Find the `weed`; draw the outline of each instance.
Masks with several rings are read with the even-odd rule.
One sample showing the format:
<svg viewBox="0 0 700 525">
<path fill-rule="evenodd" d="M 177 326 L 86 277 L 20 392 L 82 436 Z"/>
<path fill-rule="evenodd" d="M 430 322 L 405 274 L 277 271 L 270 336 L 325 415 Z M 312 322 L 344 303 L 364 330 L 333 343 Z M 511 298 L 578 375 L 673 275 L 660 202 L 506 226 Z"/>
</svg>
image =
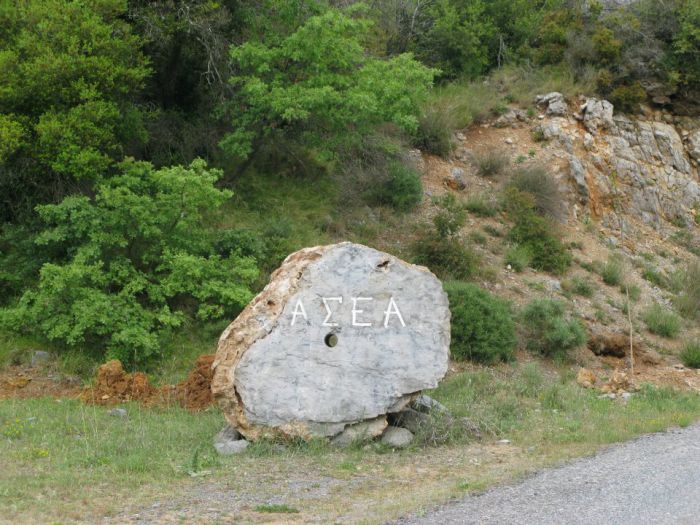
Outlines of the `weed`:
<svg viewBox="0 0 700 525">
<path fill-rule="evenodd" d="M 288 505 L 284 504 L 263 504 L 255 507 L 255 512 L 268 513 L 299 513 L 299 510 Z"/>
<path fill-rule="evenodd" d="M 595 292 L 595 288 L 591 281 L 579 276 L 574 276 L 570 281 L 562 283 L 562 287 L 566 290 L 570 291 L 575 294 L 586 297 L 592 297 Z"/>
<path fill-rule="evenodd" d="M 468 198 L 464 205 L 466 210 L 475 215 L 483 217 L 490 217 L 495 216 L 498 212 L 496 205 L 486 196 L 482 194 L 474 195 Z"/>
<path fill-rule="evenodd" d="M 624 267 L 620 257 L 610 256 L 607 261 L 600 266 L 600 273 L 604 283 L 610 286 L 617 286 L 621 285 Z"/>
<path fill-rule="evenodd" d="M 679 313 L 685 317 L 691 319 L 697 319 L 700 315 L 700 261 L 694 261 L 678 274 L 677 295 L 674 300 L 674 304 Z"/>
<path fill-rule="evenodd" d="M 493 177 L 502 174 L 508 166 L 509 162 L 508 156 L 506 154 L 499 150 L 491 148 L 477 152 L 473 155 L 473 160 L 479 174 L 484 177 Z"/>
<path fill-rule="evenodd" d="M 694 340 L 695 341 L 690 341 L 685 344 L 681 352 L 680 356 L 683 363 L 686 367 L 697 369 L 700 368 L 700 341 Z"/>
<path fill-rule="evenodd" d="M 679 332 L 681 328 L 681 320 L 676 314 L 656 303 L 644 311 L 642 318 L 650 332 L 657 335 L 668 338 L 674 338 Z"/>
<path fill-rule="evenodd" d="M 510 266 L 514 271 L 519 273 L 523 271 L 531 264 L 532 258 L 532 253 L 530 248 L 526 245 L 517 245 L 510 248 L 506 254 L 505 259 L 505 264 Z"/>
</svg>

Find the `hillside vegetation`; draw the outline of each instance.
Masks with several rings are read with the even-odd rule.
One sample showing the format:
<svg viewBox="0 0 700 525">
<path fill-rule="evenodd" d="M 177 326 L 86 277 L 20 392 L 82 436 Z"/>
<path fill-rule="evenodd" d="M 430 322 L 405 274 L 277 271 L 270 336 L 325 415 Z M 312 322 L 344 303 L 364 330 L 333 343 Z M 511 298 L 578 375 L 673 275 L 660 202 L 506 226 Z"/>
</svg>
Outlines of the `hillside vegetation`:
<svg viewBox="0 0 700 525">
<path fill-rule="evenodd" d="M 411 241 L 391 246 L 403 256 L 431 267 L 440 277 L 473 281 L 479 272 L 478 256 L 458 239 L 462 203 L 444 201 L 432 226 L 404 217 L 425 198 L 414 148 L 446 157 L 455 149 L 454 131 L 503 113 L 513 104 L 529 107 L 535 94 L 555 90 L 570 96 L 583 91 L 609 98 L 618 110 L 636 112 L 640 103 L 655 102 L 688 114 L 698 103 L 700 9 L 695 1 L 676 0 L 662 4 L 643 0 L 615 10 L 601 3 L 560 1 L 399 1 L 371 3 L 267 0 L 260 2 L 177 0 L 158 2 L 115 0 L 73 1 L 29 0 L 0 7 L 0 325 L 3 331 L 26 335 L 64 355 L 82 355 L 98 361 L 116 356 L 130 366 L 148 367 L 173 356 L 173 339 L 184 333 L 214 333 L 237 314 L 286 254 L 305 245 L 351 238 L 381 247 L 388 233 Z M 515 226 L 508 232 L 511 265 L 563 274 L 572 260 L 550 223 L 549 205 L 528 193 L 527 184 L 539 184 L 533 171 L 516 175 L 503 203 L 471 201 L 471 207 L 491 216 L 500 205 Z M 498 159 L 482 159 L 481 170 L 488 178 L 500 170 Z"/>
</svg>

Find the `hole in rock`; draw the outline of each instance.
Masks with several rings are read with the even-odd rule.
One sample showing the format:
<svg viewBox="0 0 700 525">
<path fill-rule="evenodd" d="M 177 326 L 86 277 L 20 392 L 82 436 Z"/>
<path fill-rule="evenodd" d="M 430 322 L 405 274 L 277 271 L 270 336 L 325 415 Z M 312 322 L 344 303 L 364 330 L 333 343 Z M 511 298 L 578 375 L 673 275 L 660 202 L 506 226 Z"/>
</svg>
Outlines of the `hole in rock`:
<svg viewBox="0 0 700 525">
<path fill-rule="evenodd" d="M 324 339 L 324 343 L 329 347 L 334 347 L 338 344 L 338 339 L 337 335 L 332 333 L 328 333 L 325 337 Z"/>
</svg>

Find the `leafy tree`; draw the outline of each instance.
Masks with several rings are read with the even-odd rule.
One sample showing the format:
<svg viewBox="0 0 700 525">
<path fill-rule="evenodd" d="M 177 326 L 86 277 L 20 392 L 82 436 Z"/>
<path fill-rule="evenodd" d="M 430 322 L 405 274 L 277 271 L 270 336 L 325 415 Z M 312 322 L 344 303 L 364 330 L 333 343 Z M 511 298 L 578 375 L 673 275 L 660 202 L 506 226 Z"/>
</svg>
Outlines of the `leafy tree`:
<svg viewBox="0 0 700 525">
<path fill-rule="evenodd" d="M 436 0 L 424 14 L 430 19 L 428 24 L 429 28 L 425 33 L 417 36 L 415 46 L 416 55 L 425 62 L 440 69 L 442 77 L 450 79 L 462 76 L 473 78 L 484 72 L 489 62 L 488 43 L 495 33 L 495 27 L 489 18 L 485 16 L 485 3 L 481 0 L 458 1 L 454 0 Z"/>
<path fill-rule="evenodd" d="M 680 29 L 673 39 L 673 56 L 680 71 L 681 81 L 686 85 L 690 84 L 695 85 L 697 90 L 700 83 L 700 5 L 695 1 L 688 0 L 681 2 L 681 6 L 678 12 L 678 16 L 680 24 Z"/>
<path fill-rule="evenodd" d="M 239 89 L 231 108 L 234 130 L 224 138 L 221 144 L 225 151 L 243 160 L 252 160 L 264 142 L 280 139 L 295 142 L 303 149 L 317 151 L 319 158 L 331 158 L 341 144 L 360 136 L 379 124 L 389 122 L 409 132 L 417 128 L 418 105 L 430 87 L 434 72 L 418 63 L 408 53 L 384 61 L 367 55 L 362 44 L 369 27 L 369 21 L 351 16 L 352 11 L 329 10 L 324 13 L 310 18 L 294 32 L 272 44 L 253 40 L 231 48 L 230 55 L 239 73 L 230 80 Z"/>
<path fill-rule="evenodd" d="M 124 19 L 127 3 L 123 0 L 28 0 L 19 2 L 3 2 L 0 9 L 0 161 L 0 220 L 12 219 L 38 202 L 54 201 L 73 191 L 84 190 L 133 143 L 145 140 L 140 115 L 133 103 L 134 94 L 140 89 L 149 71 L 139 48 L 140 42 Z"/>
<path fill-rule="evenodd" d="M 250 285 L 258 274 L 254 259 L 230 250 L 226 257 L 215 253 L 213 232 L 208 222 L 209 215 L 230 197 L 230 191 L 215 189 L 214 184 L 221 174 L 218 170 L 207 170 L 204 162 L 198 159 L 188 167 L 179 166 L 155 170 L 149 163 L 128 161 L 119 165 L 117 175 L 97 183 L 95 197 L 70 196 L 57 205 L 42 205 L 37 209 L 46 227 L 37 240 L 37 244 L 57 247 L 62 254 L 42 266 L 38 287 L 25 291 L 17 305 L 4 310 L 0 316 L 3 324 L 13 329 L 31 329 L 68 346 L 91 346 L 105 349 L 110 357 L 116 357 L 128 363 L 142 363 L 159 352 L 159 336 L 167 329 L 179 326 L 190 316 L 205 320 L 231 316 L 251 298 Z"/>
</svg>

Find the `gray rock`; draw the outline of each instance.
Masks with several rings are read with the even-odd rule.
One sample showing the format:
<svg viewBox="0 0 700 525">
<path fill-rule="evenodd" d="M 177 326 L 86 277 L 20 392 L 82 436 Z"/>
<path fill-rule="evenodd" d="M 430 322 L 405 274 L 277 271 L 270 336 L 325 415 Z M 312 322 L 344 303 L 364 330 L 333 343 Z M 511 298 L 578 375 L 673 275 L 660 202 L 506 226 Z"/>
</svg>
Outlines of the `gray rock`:
<svg viewBox="0 0 700 525">
<path fill-rule="evenodd" d="M 215 437 L 215 443 L 223 443 L 223 442 L 240 440 L 241 436 L 239 432 L 234 428 L 230 425 L 226 425 Z"/>
<path fill-rule="evenodd" d="M 536 104 L 546 106 L 546 114 L 550 116 L 565 116 L 568 111 L 568 107 L 562 94 L 558 92 L 552 92 L 545 95 L 538 95 L 535 100 Z"/>
<path fill-rule="evenodd" d="M 600 129 L 606 129 L 610 128 L 614 125 L 613 116 L 614 107 L 611 103 L 605 100 L 600 100 L 593 98 L 589 98 L 582 109 L 584 125 L 588 131 L 594 134 Z"/>
<path fill-rule="evenodd" d="M 412 402 L 412 407 L 419 412 L 428 413 L 432 411 L 443 412 L 441 413 L 449 414 L 449 410 L 442 404 L 436 400 L 427 395 L 421 394 Z"/>
<path fill-rule="evenodd" d="M 579 194 L 584 202 L 587 203 L 589 198 L 589 193 L 588 184 L 586 178 L 586 171 L 581 161 L 576 156 L 570 156 L 570 172 Z"/>
<path fill-rule="evenodd" d="M 128 414 L 127 410 L 123 408 L 112 408 L 108 413 L 108 415 L 115 417 L 126 418 Z"/>
<path fill-rule="evenodd" d="M 688 134 L 687 139 L 687 150 L 690 157 L 699 162 L 700 162 L 700 129 Z"/>
<path fill-rule="evenodd" d="M 214 366 L 213 392 L 229 422 L 247 438 L 254 440 L 266 433 L 288 437 L 334 436 L 349 425 L 400 410 L 419 391 L 437 386 L 447 370 L 450 335 L 448 302 L 440 281 L 427 269 L 406 263 L 390 255 L 358 244 L 343 243 L 305 249 L 290 255 L 272 277 L 271 281 L 221 336 Z"/>
<path fill-rule="evenodd" d="M 464 176 L 464 169 L 457 167 L 453 167 L 451 170 L 452 185 L 458 190 L 462 190 L 466 188 L 466 182 Z"/>
<path fill-rule="evenodd" d="M 372 420 L 364 421 L 348 426 L 330 441 L 332 445 L 340 447 L 346 447 L 354 443 L 361 441 L 368 441 L 382 434 L 388 425 L 387 421 L 385 417 L 380 417 Z"/>
<path fill-rule="evenodd" d="M 394 448 L 402 448 L 407 446 L 414 440 L 414 434 L 405 428 L 395 427 L 388 427 L 382 436 L 381 441 L 384 444 Z"/>
<path fill-rule="evenodd" d="M 214 443 L 214 447 L 219 454 L 223 456 L 227 456 L 241 453 L 246 450 L 249 445 L 248 441 L 244 439 L 237 440 L 231 440 L 224 442 L 220 442 Z"/>
<path fill-rule="evenodd" d="M 392 426 L 405 428 L 414 434 L 431 425 L 431 418 L 428 414 L 409 408 L 407 408 L 399 412 L 389 415 L 389 421 Z"/>
<path fill-rule="evenodd" d="M 50 355 L 47 351 L 37 350 L 32 353 L 31 362 L 31 366 L 38 366 L 45 363 L 50 359 Z"/>
</svg>

